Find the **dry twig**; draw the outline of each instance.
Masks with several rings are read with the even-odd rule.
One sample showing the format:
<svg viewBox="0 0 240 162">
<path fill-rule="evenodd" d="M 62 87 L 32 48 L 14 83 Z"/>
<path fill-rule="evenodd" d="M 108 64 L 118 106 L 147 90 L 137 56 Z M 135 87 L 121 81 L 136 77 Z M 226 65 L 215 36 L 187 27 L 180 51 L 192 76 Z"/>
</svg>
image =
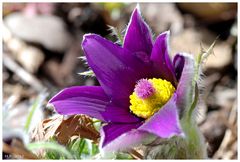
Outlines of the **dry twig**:
<svg viewBox="0 0 240 162">
<path fill-rule="evenodd" d="M 3 61 L 4 67 L 5 65 L 8 69 L 12 71 L 24 81 L 32 87 L 37 91 L 40 92 L 44 89 L 45 89 L 41 82 L 35 77 L 31 74 L 29 73 L 17 64 L 8 54 L 4 53 L 3 54 Z"/>
</svg>

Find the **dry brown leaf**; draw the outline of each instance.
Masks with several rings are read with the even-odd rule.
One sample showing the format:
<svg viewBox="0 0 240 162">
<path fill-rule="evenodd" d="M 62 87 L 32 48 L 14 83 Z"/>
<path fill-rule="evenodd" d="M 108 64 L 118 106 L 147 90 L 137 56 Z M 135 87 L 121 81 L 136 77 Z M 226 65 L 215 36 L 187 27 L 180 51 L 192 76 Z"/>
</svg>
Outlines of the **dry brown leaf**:
<svg viewBox="0 0 240 162">
<path fill-rule="evenodd" d="M 32 135 L 32 139 L 35 141 L 46 141 L 53 137 L 55 137 L 58 142 L 62 144 L 67 144 L 69 141 L 73 136 L 77 136 L 81 138 L 86 138 L 92 140 L 97 143 L 100 136 L 98 131 L 94 128 L 93 122 L 90 118 L 84 115 L 77 115 L 71 116 L 66 119 L 65 120 L 63 116 L 59 115 L 49 119 L 43 120 L 33 132 Z"/>
<path fill-rule="evenodd" d="M 3 152 L 13 155 L 9 157 L 11 157 L 11 159 L 16 159 L 14 158 L 21 159 L 38 159 L 38 157 L 34 154 L 27 150 L 22 142 L 16 139 L 14 139 L 12 143 L 10 144 L 12 145 L 9 145 L 4 142 L 3 143 Z"/>
</svg>

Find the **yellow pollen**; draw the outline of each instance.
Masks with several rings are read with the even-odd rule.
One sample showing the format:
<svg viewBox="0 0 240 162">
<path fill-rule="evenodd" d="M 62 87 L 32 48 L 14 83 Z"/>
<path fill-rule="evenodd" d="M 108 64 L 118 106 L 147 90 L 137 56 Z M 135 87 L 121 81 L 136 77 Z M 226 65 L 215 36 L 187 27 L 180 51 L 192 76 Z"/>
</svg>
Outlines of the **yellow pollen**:
<svg viewBox="0 0 240 162">
<path fill-rule="evenodd" d="M 152 83 L 153 88 L 155 89 L 154 94 L 144 99 L 138 97 L 135 91 L 130 96 L 130 108 L 131 112 L 139 117 L 145 118 L 146 119 L 150 117 L 156 112 L 165 104 L 167 103 L 167 102 L 172 96 L 175 90 L 174 86 L 168 81 L 160 79 L 152 78 L 154 79 L 148 79 L 148 81 Z"/>
</svg>

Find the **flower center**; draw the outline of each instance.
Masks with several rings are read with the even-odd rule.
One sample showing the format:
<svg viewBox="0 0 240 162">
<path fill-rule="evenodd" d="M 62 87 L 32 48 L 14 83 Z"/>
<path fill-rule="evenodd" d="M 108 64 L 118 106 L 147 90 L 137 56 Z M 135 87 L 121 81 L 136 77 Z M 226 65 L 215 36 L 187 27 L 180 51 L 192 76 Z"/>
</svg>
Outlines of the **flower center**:
<svg viewBox="0 0 240 162">
<path fill-rule="evenodd" d="M 153 78 L 154 79 L 143 79 L 139 80 L 135 87 L 134 91 L 130 96 L 130 109 L 132 113 L 138 116 L 146 119 L 150 117 L 156 112 L 170 99 L 173 94 L 175 90 L 174 86 L 169 82 L 165 80 Z"/>
</svg>

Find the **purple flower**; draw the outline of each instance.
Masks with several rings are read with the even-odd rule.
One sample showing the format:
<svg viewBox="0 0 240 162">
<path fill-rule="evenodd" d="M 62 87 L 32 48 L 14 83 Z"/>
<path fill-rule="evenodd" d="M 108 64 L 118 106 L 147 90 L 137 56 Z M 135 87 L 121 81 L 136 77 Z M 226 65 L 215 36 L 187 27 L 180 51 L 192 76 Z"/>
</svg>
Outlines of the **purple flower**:
<svg viewBox="0 0 240 162">
<path fill-rule="evenodd" d="M 183 113 L 186 106 L 187 96 L 192 83 L 194 71 L 194 62 L 193 58 L 186 54 L 179 53 L 175 55 L 173 61 L 170 59 L 168 43 L 169 35 L 169 31 L 160 34 L 153 43 L 152 36 L 149 28 L 142 18 L 138 7 L 133 11 L 122 46 L 115 44 L 95 34 L 85 34 L 82 45 L 89 65 L 95 74 L 101 86 L 77 86 L 64 89 L 52 98 L 49 103 L 53 105 L 58 113 L 66 115 L 81 114 L 85 114 L 98 119 L 106 123 L 101 130 L 101 141 L 100 146 L 106 150 L 121 150 L 140 143 L 151 134 L 155 135 L 162 138 L 169 138 L 176 135 L 177 136 L 184 135 L 179 122 L 181 114 Z"/>
</svg>

